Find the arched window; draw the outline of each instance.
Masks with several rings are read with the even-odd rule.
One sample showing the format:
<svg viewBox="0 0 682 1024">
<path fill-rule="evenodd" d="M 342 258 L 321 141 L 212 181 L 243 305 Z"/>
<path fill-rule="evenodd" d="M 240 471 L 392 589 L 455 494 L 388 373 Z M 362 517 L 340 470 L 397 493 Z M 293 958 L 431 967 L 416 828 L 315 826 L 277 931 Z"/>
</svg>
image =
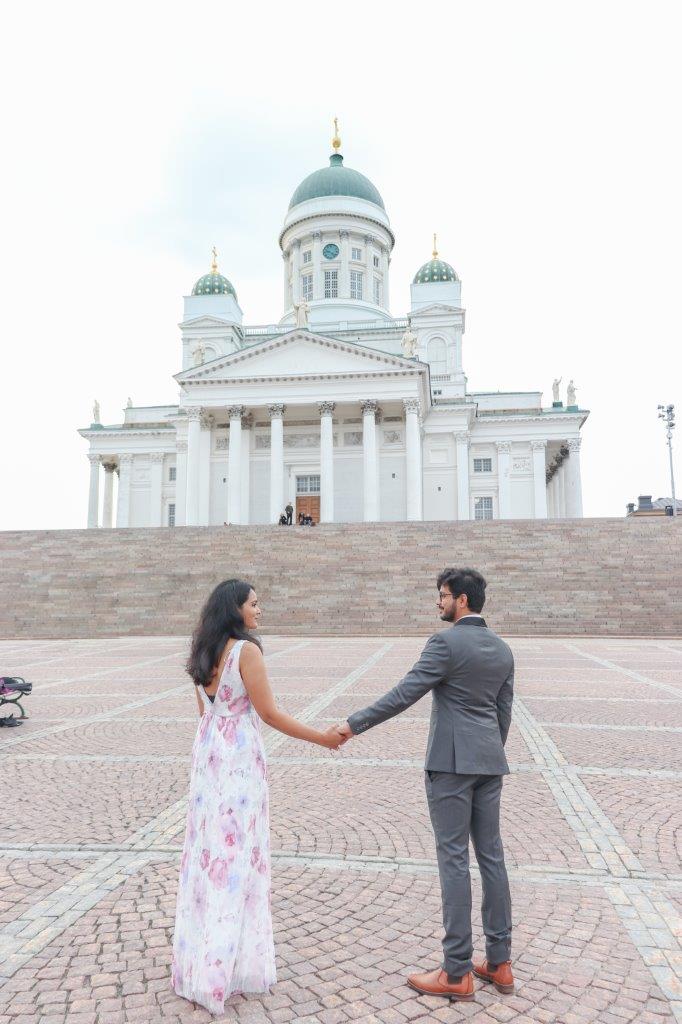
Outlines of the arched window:
<svg viewBox="0 0 682 1024">
<path fill-rule="evenodd" d="M 445 341 L 441 338 L 432 338 L 428 344 L 428 361 L 433 375 L 445 375 L 447 372 L 447 351 Z"/>
</svg>

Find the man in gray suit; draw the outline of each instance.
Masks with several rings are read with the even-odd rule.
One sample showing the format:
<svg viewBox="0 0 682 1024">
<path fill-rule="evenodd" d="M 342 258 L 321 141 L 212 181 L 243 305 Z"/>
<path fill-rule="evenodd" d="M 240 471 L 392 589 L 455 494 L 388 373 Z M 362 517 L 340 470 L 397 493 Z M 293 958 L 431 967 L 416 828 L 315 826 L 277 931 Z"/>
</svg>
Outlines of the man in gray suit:
<svg viewBox="0 0 682 1024">
<path fill-rule="evenodd" d="M 431 690 L 432 707 L 425 767 L 426 794 L 436 842 L 445 929 L 443 966 L 429 972 L 410 975 L 407 982 L 420 993 L 458 1000 L 474 998 L 473 974 L 506 993 L 515 991 L 510 961 L 512 924 L 510 895 L 499 825 L 502 776 L 509 773 L 504 747 L 511 723 L 514 667 L 512 652 L 506 643 L 488 628 L 481 614 L 485 599 L 486 581 L 476 570 L 447 568 L 437 577 L 439 617 L 453 626 L 430 637 L 417 664 L 392 690 L 337 728 L 348 739 L 399 714 Z M 482 917 L 486 943 L 486 961 L 472 963 L 471 886 L 469 867 L 469 837 L 477 857 L 483 888 Z"/>
</svg>

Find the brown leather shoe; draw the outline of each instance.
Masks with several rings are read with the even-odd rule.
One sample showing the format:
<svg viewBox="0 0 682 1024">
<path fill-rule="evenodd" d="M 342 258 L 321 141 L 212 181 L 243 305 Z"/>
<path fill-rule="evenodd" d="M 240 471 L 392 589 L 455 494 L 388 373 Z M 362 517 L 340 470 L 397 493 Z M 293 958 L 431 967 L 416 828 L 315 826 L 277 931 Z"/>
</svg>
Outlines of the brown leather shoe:
<svg viewBox="0 0 682 1024">
<path fill-rule="evenodd" d="M 474 963 L 473 973 L 480 979 L 486 982 L 493 984 L 497 991 L 506 994 L 514 993 L 515 989 L 514 980 L 511 967 L 511 960 L 498 965 L 493 970 L 489 966 L 486 959 L 481 963 Z"/>
<path fill-rule="evenodd" d="M 429 972 L 412 974 L 408 976 L 408 984 L 414 989 L 424 995 L 442 996 L 454 1000 L 472 1000 L 474 996 L 474 986 L 472 973 L 468 972 L 456 983 L 449 982 L 446 973 L 441 967 Z"/>
</svg>

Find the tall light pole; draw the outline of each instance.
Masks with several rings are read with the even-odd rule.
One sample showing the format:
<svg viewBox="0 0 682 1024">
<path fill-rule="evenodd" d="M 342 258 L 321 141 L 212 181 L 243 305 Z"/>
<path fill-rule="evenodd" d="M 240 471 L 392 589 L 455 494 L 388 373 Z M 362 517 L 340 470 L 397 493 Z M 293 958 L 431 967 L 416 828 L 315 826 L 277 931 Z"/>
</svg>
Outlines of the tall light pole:
<svg viewBox="0 0 682 1024">
<path fill-rule="evenodd" d="M 674 404 L 670 404 L 666 406 L 658 405 L 658 417 L 663 420 L 666 430 L 666 434 L 669 453 L 671 484 L 671 493 L 673 509 L 673 516 L 677 515 L 677 510 L 675 492 L 672 449 L 672 433 L 675 426 Z"/>
</svg>

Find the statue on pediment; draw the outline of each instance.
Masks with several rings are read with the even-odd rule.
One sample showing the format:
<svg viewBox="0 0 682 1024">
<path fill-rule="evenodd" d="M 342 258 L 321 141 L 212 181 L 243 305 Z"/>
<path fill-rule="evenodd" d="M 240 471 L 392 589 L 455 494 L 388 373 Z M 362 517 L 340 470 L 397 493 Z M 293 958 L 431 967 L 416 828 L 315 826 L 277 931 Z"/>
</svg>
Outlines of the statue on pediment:
<svg viewBox="0 0 682 1024">
<path fill-rule="evenodd" d="M 404 357 L 410 359 L 415 357 L 418 341 L 416 336 L 411 330 L 411 324 L 408 318 L 408 326 L 401 340 L 401 346 Z"/>
<path fill-rule="evenodd" d="M 203 364 L 205 360 L 205 347 L 203 343 L 199 343 L 193 351 L 193 364 L 195 367 L 199 366 Z"/>
<path fill-rule="evenodd" d="M 559 390 L 562 379 L 561 377 L 553 380 L 552 388 L 553 396 L 553 403 L 556 405 L 560 404 L 560 390 Z"/>
<path fill-rule="evenodd" d="M 100 413 L 100 405 L 98 401 L 99 400 L 95 400 L 93 405 L 92 416 L 92 422 L 96 424 L 101 424 Z"/>
<path fill-rule="evenodd" d="M 298 328 L 303 328 L 307 329 L 309 326 L 308 315 L 310 311 L 310 306 L 304 299 L 299 303 L 294 303 L 294 308 L 296 316 L 296 321 L 295 326 Z"/>
<path fill-rule="evenodd" d="M 572 407 L 576 406 L 576 388 L 573 379 L 571 379 L 567 387 L 567 407 Z"/>
<path fill-rule="evenodd" d="M 131 399 L 130 395 L 127 399 L 126 408 L 130 409 L 131 408 L 133 407 L 132 397 Z"/>
</svg>

